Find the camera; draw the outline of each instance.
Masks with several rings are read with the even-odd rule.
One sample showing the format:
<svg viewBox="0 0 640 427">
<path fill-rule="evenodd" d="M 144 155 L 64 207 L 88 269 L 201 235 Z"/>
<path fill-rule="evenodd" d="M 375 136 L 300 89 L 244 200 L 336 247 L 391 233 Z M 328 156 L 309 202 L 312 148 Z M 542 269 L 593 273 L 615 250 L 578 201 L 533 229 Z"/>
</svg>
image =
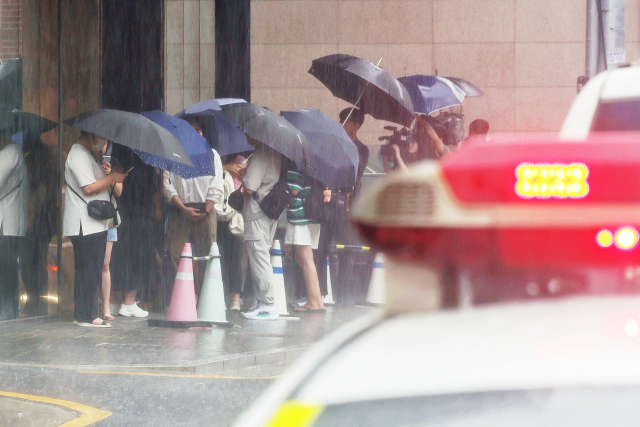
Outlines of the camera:
<svg viewBox="0 0 640 427">
<path fill-rule="evenodd" d="M 398 128 L 394 126 L 385 126 L 384 129 L 394 132 L 390 135 L 381 136 L 377 139 L 380 141 L 387 141 L 387 143 L 381 147 L 380 151 L 383 156 L 389 157 L 393 157 L 395 154 L 392 144 L 398 145 L 401 149 L 408 144 L 410 140 L 411 133 L 409 129 L 405 128 L 398 130 Z"/>
<path fill-rule="evenodd" d="M 446 112 L 434 117 L 428 116 L 427 119 L 428 124 L 433 128 L 445 145 L 455 145 L 463 139 L 464 135 L 464 114 L 459 114 Z"/>
</svg>

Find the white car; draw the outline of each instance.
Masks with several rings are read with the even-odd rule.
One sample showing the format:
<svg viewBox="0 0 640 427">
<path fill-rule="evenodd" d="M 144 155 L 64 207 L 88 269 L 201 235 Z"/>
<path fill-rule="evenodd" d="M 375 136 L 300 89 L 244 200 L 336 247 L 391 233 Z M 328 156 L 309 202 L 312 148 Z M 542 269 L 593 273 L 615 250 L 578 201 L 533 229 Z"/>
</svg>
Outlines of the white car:
<svg viewBox="0 0 640 427">
<path fill-rule="evenodd" d="M 596 132 L 627 131 L 640 131 L 640 65 L 626 67 L 608 70 L 597 75 L 588 82 L 576 97 L 563 124 L 560 134 L 562 139 L 569 140 L 583 140 L 591 133 Z"/>
<path fill-rule="evenodd" d="M 640 416 L 640 296 L 625 289 L 570 289 L 561 296 L 475 305 L 475 292 L 486 292 L 486 285 L 467 280 L 463 287 L 448 278 L 454 269 L 568 269 L 588 265 L 623 266 L 640 261 L 640 135 L 604 135 L 576 143 L 551 140 L 474 142 L 440 163 L 427 162 L 404 173 L 390 174 L 362 197 L 354 219 L 369 244 L 385 253 L 388 303 L 384 313 L 348 324 L 313 347 L 238 420 L 237 427 L 410 426 L 636 426 Z"/>
</svg>

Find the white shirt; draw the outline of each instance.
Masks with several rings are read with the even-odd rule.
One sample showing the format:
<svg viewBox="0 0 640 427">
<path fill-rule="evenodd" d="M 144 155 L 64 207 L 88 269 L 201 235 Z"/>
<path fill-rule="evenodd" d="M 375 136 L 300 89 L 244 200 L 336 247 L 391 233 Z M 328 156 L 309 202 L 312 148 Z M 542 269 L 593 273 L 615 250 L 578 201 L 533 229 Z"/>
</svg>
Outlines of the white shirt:
<svg viewBox="0 0 640 427">
<path fill-rule="evenodd" d="M 214 166 L 215 176 L 202 176 L 189 179 L 185 179 L 175 174 L 165 171 L 163 173 L 163 187 L 165 196 L 169 202 L 176 195 L 180 198 L 183 204 L 192 203 L 205 203 L 207 200 L 212 201 L 217 205 L 223 204 L 224 190 L 223 169 L 221 159 L 218 153 L 212 149 L 214 160 Z"/>
<path fill-rule="evenodd" d="M 0 235 L 13 236 L 25 236 L 27 227 L 28 183 L 26 165 L 21 150 L 17 144 L 10 143 L 0 151 Z"/>
<path fill-rule="evenodd" d="M 282 155 L 264 144 L 260 144 L 253 152 L 249 160 L 247 170 L 243 180 L 244 187 L 257 193 L 257 201 L 252 194 L 244 193 L 244 205 L 243 216 L 245 221 L 254 220 L 265 216 L 259 204 L 275 185 L 279 180 L 283 159 Z"/>
<path fill-rule="evenodd" d="M 93 200 L 102 200 L 109 201 L 109 194 L 107 189 L 92 195 L 85 195 L 82 191 L 82 187 L 95 183 L 99 179 L 105 177 L 104 171 L 88 150 L 78 142 L 72 146 L 65 163 L 65 202 L 63 222 L 63 236 L 78 236 L 82 228 L 82 235 L 89 235 L 108 230 L 109 220 L 99 220 L 92 218 L 88 215 L 87 203 Z M 70 186 L 78 195 L 71 191 Z"/>
</svg>

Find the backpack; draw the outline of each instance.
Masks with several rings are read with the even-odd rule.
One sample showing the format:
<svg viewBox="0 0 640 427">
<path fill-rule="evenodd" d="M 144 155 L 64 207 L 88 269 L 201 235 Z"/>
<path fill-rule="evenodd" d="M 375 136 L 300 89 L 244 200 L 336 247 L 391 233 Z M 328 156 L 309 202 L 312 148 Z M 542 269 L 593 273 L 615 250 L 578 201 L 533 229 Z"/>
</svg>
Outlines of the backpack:
<svg viewBox="0 0 640 427">
<path fill-rule="evenodd" d="M 288 205 L 291 198 L 291 194 L 288 188 L 287 172 L 289 168 L 289 160 L 284 157 L 281 166 L 280 175 L 279 179 L 267 195 L 258 204 L 267 217 L 274 220 L 278 220 Z"/>
<path fill-rule="evenodd" d="M 306 218 L 315 222 L 324 222 L 330 217 L 330 203 L 325 203 L 323 192 L 327 187 L 315 179 L 311 178 L 311 191 L 303 203 L 304 215 Z"/>
</svg>

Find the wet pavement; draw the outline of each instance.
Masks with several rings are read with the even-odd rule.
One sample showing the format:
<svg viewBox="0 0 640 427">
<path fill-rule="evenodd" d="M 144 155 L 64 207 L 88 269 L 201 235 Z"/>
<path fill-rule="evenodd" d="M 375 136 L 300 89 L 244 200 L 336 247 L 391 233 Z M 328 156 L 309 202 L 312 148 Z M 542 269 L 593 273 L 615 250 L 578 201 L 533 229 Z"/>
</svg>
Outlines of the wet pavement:
<svg viewBox="0 0 640 427">
<path fill-rule="evenodd" d="M 134 426 L 139 427 L 209 426 L 230 427 L 240 414 L 249 407 L 289 364 L 278 364 L 261 367 L 254 367 L 230 372 L 230 376 L 158 373 L 143 375 L 128 373 L 117 374 L 101 373 L 87 373 L 70 369 L 48 368 L 28 366 L 0 366 L 0 426 L 5 427 L 35 427 L 60 426 L 70 420 L 78 420 L 76 425 L 102 427 Z M 3 397 L 2 393 L 22 396 L 11 398 Z M 39 398 L 46 398 L 47 402 L 32 401 Z M 86 422 L 89 417 L 95 421 L 90 423 Z"/>
<path fill-rule="evenodd" d="M 300 317 L 280 318 L 274 321 L 255 321 L 243 319 L 239 313 L 233 313 L 228 320 L 235 323 L 235 327 L 181 330 L 148 326 L 147 319 L 141 319 L 118 317 L 110 329 L 76 327 L 73 323 L 56 321 L 46 323 L 14 322 L 0 325 L 0 365 L 16 365 L 89 370 L 162 370 L 201 373 L 214 373 L 240 369 L 247 367 L 289 362 L 301 354 L 306 348 L 343 324 L 357 317 L 374 314 L 378 309 L 366 307 L 329 307 L 325 314 L 304 314 Z M 154 315 L 160 319 L 164 316 Z"/>
</svg>

